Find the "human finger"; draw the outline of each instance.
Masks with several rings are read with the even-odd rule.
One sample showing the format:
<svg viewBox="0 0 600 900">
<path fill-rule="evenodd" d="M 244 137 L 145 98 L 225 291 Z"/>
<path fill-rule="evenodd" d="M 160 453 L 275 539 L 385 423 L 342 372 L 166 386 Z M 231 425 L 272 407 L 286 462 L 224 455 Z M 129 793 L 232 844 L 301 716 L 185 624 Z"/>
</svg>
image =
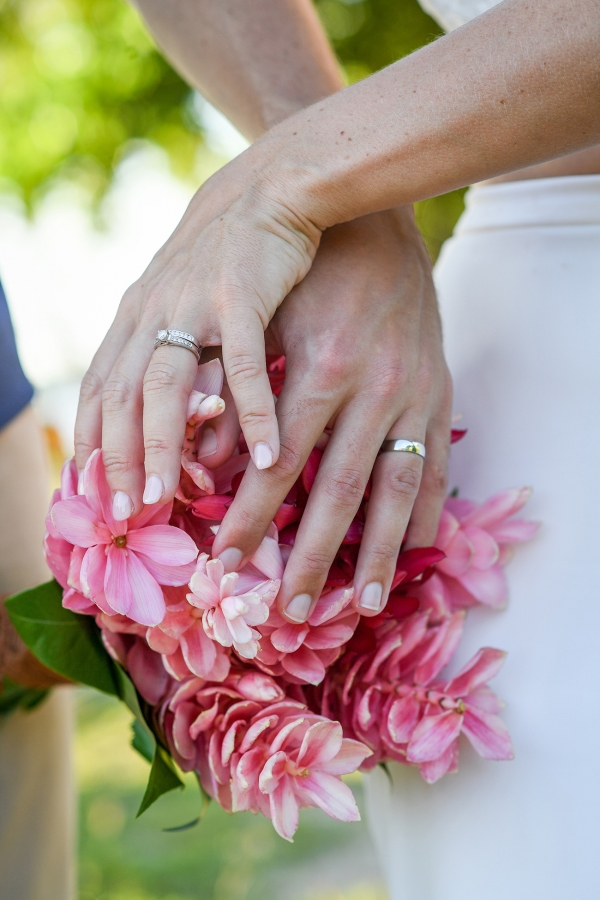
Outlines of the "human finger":
<svg viewBox="0 0 600 900">
<path fill-rule="evenodd" d="M 323 457 L 305 509 L 285 571 L 277 602 L 280 612 L 291 621 L 303 622 L 309 617 L 325 584 L 330 567 L 362 501 L 375 458 L 389 424 L 384 420 L 380 410 L 372 404 L 368 416 L 363 404 L 353 403 L 341 411 Z"/>
<path fill-rule="evenodd" d="M 332 414 L 333 398 L 321 395 L 298 373 L 297 379 L 292 369 L 277 403 L 277 410 L 281 434 L 280 454 L 276 463 L 270 469 L 258 470 L 253 464 L 249 465 L 234 500 L 221 524 L 213 546 L 213 555 L 218 556 L 228 571 L 234 570 L 257 549 L 286 497 L 299 477 L 310 453 Z"/>
<path fill-rule="evenodd" d="M 119 355 L 134 330 L 133 322 L 129 327 L 120 322 L 119 328 L 112 326 L 94 357 L 81 382 L 74 432 L 75 461 L 79 472 L 82 472 L 89 457 L 93 451 L 101 446 L 102 436 L 102 395 L 104 386 Z"/>
<path fill-rule="evenodd" d="M 375 465 L 364 530 L 354 578 L 355 595 L 353 601 L 356 609 L 367 616 L 379 613 L 385 606 L 395 571 L 398 556 L 421 484 L 425 459 L 415 453 L 400 451 L 388 451 L 380 453 Z M 398 419 L 388 436 L 424 443 L 426 423 L 411 411 Z"/>
<path fill-rule="evenodd" d="M 217 468 L 227 461 L 233 454 L 237 446 L 240 433 L 240 428 L 236 410 L 232 395 L 226 383 L 224 383 L 221 396 L 225 403 L 225 409 L 219 416 L 206 422 L 202 427 L 198 449 L 198 460 L 209 469 Z"/>
<path fill-rule="evenodd" d="M 247 308 L 236 312 L 235 317 L 230 317 L 223 322 L 222 330 L 223 361 L 228 384 L 234 399 L 239 421 L 254 464 L 258 470 L 268 469 L 277 461 L 279 454 L 279 432 L 273 397 L 266 369 L 264 328 L 257 311 Z"/>
<path fill-rule="evenodd" d="M 142 408 L 142 382 L 152 351 L 152 336 L 141 330 L 135 332 L 123 348 L 106 379 L 102 391 L 102 430 L 101 443 L 107 480 L 113 496 L 113 514 L 115 519 L 120 521 L 141 510 L 144 484 L 144 470 Z"/>
</svg>

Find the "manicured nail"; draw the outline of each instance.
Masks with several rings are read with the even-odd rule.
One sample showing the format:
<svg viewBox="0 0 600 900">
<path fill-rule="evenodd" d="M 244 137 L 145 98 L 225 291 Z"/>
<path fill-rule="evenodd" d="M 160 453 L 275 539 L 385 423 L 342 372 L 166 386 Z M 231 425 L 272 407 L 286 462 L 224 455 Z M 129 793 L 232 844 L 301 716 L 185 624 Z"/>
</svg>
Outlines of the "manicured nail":
<svg viewBox="0 0 600 900">
<path fill-rule="evenodd" d="M 205 428 L 203 431 L 201 440 L 198 449 L 198 458 L 200 459 L 215 453 L 218 448 L 218 439 L 215 430 L 211 428 Z"/>
<path fill-rule="evenodd" d="M 131 498 L 125 493 L 121 491 L 117 491 L 114 496 L 113 501 L 113 507 L 112 511 L 114 519 L 118 521 L 122 521 L 129 518 L 133 511 L 133 504 Z"/>
<path fill-rule="evenodd" d="M 376 582 L 367 584 L 362 592 L 359 603 L 359 607 L 373 611 L 379 611 L 383 593 L 382 585 Z"/>
<path fill-rule="evenodd" d="M 264 442 L 260 442 L 254 445 L 253 458 L 256 468 L 260 470 L 269 468 L 273 462 L 273 455 L 271 449 L 267 443 Z"/>
<path fill-rule="evenodd" d="M 307 594 L 301 594 L 292 599 L 285 610 L 287 617 L 297 623 L 304 623 L 308 617 L 311 604 L 311 597 Z"/>
<path fill-rule="evenodd" d="M 217 557 L 223 564 L 226 573 L 233 572 L 237 570 L 243 558 L 243 552 L 236 548 L 227 548 Z"/>
<path fill-rule="evenodd" d="M 164 485 L 160 476 L 152 474 L 147 477 L 143 498 L 144 504 L 149 505 L 159 502 L 164 493 Z"/>
</svg>

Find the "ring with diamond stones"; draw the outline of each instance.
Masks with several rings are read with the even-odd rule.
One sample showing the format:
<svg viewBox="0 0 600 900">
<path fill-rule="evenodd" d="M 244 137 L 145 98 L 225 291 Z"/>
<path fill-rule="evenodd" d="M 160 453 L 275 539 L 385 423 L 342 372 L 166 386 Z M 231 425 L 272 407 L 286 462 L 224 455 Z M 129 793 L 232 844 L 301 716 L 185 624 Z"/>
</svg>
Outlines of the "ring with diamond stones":
<svg viewBox="0 0 600 900">
<path fill-rule="evenodd" d="M 178 330 L 170 329 L 158 331 L 154 344 L 154 349 L 163 346 L 175 346 L 182 347 L 191 351 L 196 357 L 198 364 L 200 364 L 201 352 L 201 346 L 196 341 L 193 335 Z"/>
<path fill-rule="evenodd" d="M 383 443 L 380 449 L 379 453 L 388 452 L 408 452 L 419 456 L 424 459 L 426 455 L 425 445 L 417 441 L 413 441 L 402 439 L 386 439 Z"/>
</svg>

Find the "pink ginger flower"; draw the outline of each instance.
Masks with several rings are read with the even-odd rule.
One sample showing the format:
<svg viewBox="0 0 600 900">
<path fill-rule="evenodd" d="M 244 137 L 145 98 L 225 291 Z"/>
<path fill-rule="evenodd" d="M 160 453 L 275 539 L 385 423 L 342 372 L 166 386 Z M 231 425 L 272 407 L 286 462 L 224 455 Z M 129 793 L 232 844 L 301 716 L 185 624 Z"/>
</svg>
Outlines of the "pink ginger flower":
<svg viewBox="0 0 600 900">
<path fill-rule="evenodd" d="M 252 673 L 241 677 L 234 688 L 231 681 L 220 687 L 205 686 L 200 682 L 184 684 L 172 699 L 164 719 L 169 741 L 186 768 L 197 767 L 204 789 L 228 809 L 260 812 L 272 819 L 276 832 L 291 842 L 298 825 L 298 812 L 301 807 L 318 806 L 329 815 L 343 821 L 357 821 L 360 816 L 350 789 L 340 780 L 340 776 L 355 771 L 371 752 L 362 743 L 343 738 L 340 724 L 308 712 L 303 704 L 285 697 L 276 682 L 264 675 Z M 266 697 L 275 701 L 265 703 Z"/>
<path fill-rule="evenodd" d="M 339 655 L 344 644 L 352 637 L 360 617 L 350 605 L 354 592 L 352 587 L 342 587 L 322 594 L 308 621 L 303 624 L 292 624 L 283 619 L 275 608 L 271 609 L 268 621 L 258 628 L 262 636 L 257 661 L 272 674 L 284 677 L 294 683 L 319 685 L 323 680 L 327 669 Z"/>
<path fill-rule="evenodd" d="M 102 640 L 108 652 L 129 674 L 142 697 L 154 706 L 159 703 L 172 683 L 171 679 L 162 662 L 160 655 L 152 650 L 145 640 L 146 628 L 124 616 L 98 613 L 95 620 L 101 630 Z"/>
<path fill-rule="evenodd" d="M 217 559 L 210 559 L 207 554 L 201 554 L 190 582 L 191 593 L 187 595 L 188 602 L 202 612 L 202 625 L 208 637 L 226 647 L 233 646 L 238 654 L 245 659 L 252 659 L 258 654 L 260 633 L 253 626 L 261 625 L 268 619 L 270 607 L 279 589 L 280 580 L 255 580 L 253 584 L 249 584 L 250 576 L 241 579 L 238 572 L 225 574 L 222 562 Z"/>
<path fill-rule="evenodd" d="M 193 570 L 198 550 L 191 538 L 179 529 L 168 525 L 172 504 L 149 505 L 137 516 L 118 523 L 112 516 L 112 499 L 105 475 L 101 452 L 96 450 L 85 467 L 83 482 L 83 494 L 59 501 L 53 505 L 50 515 L 52 527 L 59 535 L 74 546 L 71 562 L 76 564 L 78 578 L 83 594 L 107 614 L 118 613 L 148 626 L 159 624 L 165 613 L 165 603 L 161 585 L 179 585 L 187 583 Z"/>
<path fill-rule="evenodd" d="M 418 593 L 423 608 L 431 609 L 436 617 L 447 615 L 454 609 L 472 606 L 479 603 L 496 608 L 503 607 L 507 598 L 507 583 L 503 568 L 510 557 L 513 544 L 529 540 L 537 531 L 539 523 L 511 518 L 524 507 L 531 494 L 530 488 L 505 490 L 481 504 L 449 497 L 445 504 L 434 546 L 446 553 L 446 558 L 437 564 L 435 573 L 423 584 Z"/>
</svg>

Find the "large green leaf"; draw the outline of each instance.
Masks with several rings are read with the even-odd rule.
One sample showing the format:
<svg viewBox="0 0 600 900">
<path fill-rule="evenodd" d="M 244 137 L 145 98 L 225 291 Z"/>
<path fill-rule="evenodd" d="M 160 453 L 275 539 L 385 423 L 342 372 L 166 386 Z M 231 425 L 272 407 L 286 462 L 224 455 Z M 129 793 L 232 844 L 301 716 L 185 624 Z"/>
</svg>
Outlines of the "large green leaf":
<svg viewBox="0 0 600 900">
<path fill-rule="evenodd" d="M 177 788 L 184 788 L 184 784 L 176 773 L 173 762 L 165 749 L 157 744 L 155 749 L 153 762 L 146 790 L 136 817 L 141 815 L 162 795 Z"/>
<path fill-rule="evenodd" d="M 47 689 L 40 689 L 24 687 L 5 676 L 0 682 L 0 716 L 6 716 L 10 714 L 20 707 L 29 710 L 34 708 L 45 699 L 48 693 Z"/>
<path fill-rule="evenodd" d="M 26 645 L 44 665 L 70 679 L 93 687 L 105 693 L 120 696 L 121 692 L 116 666 L 102 643 L 99 631 L 92 617 L 77 614 L 62 607 L 62 588 L 54 580 L 18 594 L 6 600 L 6 608 L 15 628 Z"/>
</svg>

